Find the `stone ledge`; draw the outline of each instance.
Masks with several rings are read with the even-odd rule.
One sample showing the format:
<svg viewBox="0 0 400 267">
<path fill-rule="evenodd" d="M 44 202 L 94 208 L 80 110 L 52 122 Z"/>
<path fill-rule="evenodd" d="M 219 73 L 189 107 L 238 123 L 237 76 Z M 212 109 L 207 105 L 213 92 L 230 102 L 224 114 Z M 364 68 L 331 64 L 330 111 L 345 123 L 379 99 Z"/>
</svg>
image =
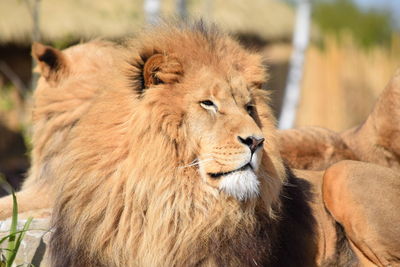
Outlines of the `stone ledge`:
<svg viewBox="0 0 400 267">
<path fill-rule="evenodd" d="M 32 263 L 36 267 L 44 267 L 49 266 L 46 262 L 45 258 L 46 250 L 50 235 L 49 228 L 50 222 L 50 218 L 46 218 L 42 219 L 34 219 L 30 226 L 30 230 L 27 231 L 24 238 L 21 243 L 17 256 L 14 263 L 14 266 L 22 265 L 26 267 L 28 263 Z M 4 221 L 0 221 L 0 238 L 1 238 L 9 234 L 9 231 L 11 223 L 11 218 Z M 22 229 L 24 224 L 26 223 L 26 220 L 18 220 L 18 229 Z M 4 244 L 2 247 L 6 246 L 8 244 Z"/>
</svg>

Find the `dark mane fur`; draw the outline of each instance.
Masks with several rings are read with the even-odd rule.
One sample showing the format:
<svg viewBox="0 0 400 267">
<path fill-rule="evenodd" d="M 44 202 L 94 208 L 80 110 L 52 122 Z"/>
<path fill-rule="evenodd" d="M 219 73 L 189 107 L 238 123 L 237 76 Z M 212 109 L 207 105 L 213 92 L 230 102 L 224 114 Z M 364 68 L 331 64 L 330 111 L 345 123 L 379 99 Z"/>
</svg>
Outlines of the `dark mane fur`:
<svg viewBox="0 0 400 267">
<path fill-rule="evenodd" d="M 311 191 L 311 186 L 309 182 L 294 175 L 290 168 L 286 167 L 287 180 L 282 189 L 281 196 L 281 212 L 278 216 L 280 221 L 277 225 L 275 240 L 273 242 L 273 246 L 271 252 L 271 261 L 269 266 L 315 266 L 315 258 L 317 247 L 315 237 L 315 222 L 310 205 L 313 197 Z"/>
</svg>

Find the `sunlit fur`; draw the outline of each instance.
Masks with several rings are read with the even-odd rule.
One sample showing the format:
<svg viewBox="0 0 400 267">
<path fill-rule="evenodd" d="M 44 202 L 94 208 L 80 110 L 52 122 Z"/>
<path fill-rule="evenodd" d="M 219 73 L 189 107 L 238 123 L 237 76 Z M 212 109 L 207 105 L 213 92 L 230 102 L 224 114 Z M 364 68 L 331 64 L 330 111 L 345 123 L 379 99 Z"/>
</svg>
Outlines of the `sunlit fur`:
<svg viewBox="0 0 400 267">
<path fill-rule="evenodd" d="M 285 171 L 277 148 L 273 115 L 267 104 L 269 96 L 259 88 L 266 78 L 259 56 L 245 51 L 235 42 L 228 37 L 213 30 L 207 30 L 200 24 L 183 27 L 168 25 L 146 31 L 127 44 L 126 59 L 130 66 L 120 65 L 127 81 L 108 86 L 95 99 L 64 142 L 62 162 L 55 173 L 59 183 L 53 217 L 54 232 L 50 244 L 52 266 L 258 266 L 268 264 L 276 226 L 274 212 L 279 213 L 280 193 L 285 177 Z M 234 171 L 248 160 L 249 148 L 237 141 L 239 135 L 260 134 L 265 138 L 260 167 L 252 173 L 250 183 L 240 181 L 240 173 L 228 178 L 237 179 L 238 188 L 231 184 L 228 191 L 234 191 L 241 186 L 248 188 L 227 194 L 220 186 L 221 179 L 214 179 L 206 173 Z M 142 68 L 153 54 L 162 54 L 173 65 L 161 66 L 158 70 L 163 73 L 146 76 Z M 214 114 L 200 106 L 199 101 L 212 98 L 220 110 Z M 250 101 L 254 106 L 254 114 L 248 114 L 244 106 Z"/>
<path fill-rule="evenodd" d="M 105 88 L 116 85 L 122 81 L 122 75 L 116 67 L 116 61 L 121 68 L 122 57 L 121 48 L 112 43 L 104 41 L 93 41 L 88 43 L 75 46 L 67 49 L 62 52 L 40 44 L 34 44 L 32 54 L 37 60 L 46 49 L 58 52 L 60 64 L 58 68 L 51 70 L 51 74 L 46 78 L 42 75 L 34 92 L 33 98 L 32 137 L 31 168 L 21 190 L 17 195 L 19 212 L 33 212 L 38 209 L 51 208 L 53 204 L 54 191 L 53 187 L 58 181 L 54 173 L 54 169 L 61 164 L 60 157 L 64 150 L 65 143 L 71 130 L 90 106 L 95 95 Z M 12 197 L 8 196 L 0 199 L 0 219 L 4 219 L 12 215 Z M 39 64 L 38 71 L 42 73 L 44 71 Z M 107 77 L 115 77 L 112 81 Z M 35 212 L 35 217 L 39 216 Z"/>
<path fill-rule="evenodd" d="M 257 197 L 260 191 L 259 186 L 260 183 L 255 173 L 251 170 L 240 170 L 223 178 L 219 186 L 220 189 L 227 194 L 232 196 L 241 201 Z"/>
<path fill-rule="evenodd" d="M 32 120 L 33 124 L 33 138 L 32 165 L 29 178 L 25 182 L 25 186 L 32 184 L 44 183 L 51 184 L 50 180 L 55 178 L 47 173 L 49 165 L 46 161 L 54 160 L 55 156 L 62 152 L 67 138 L 70 131 L 75 125 L 90 106 L 94 97 L 105 88 L 112 86 L 117 86 L 119 80 L 121 80 L 119 71 L 114 70 L 115 66 L 120 66 L 122 58 L 116 45 L 105 41 L 92 41 L 92 42 L 72 47 L 63 51 L 63 61 L 62 70 L 58 69 L 56 75 L 60 76 L 56 85 L 48 81 L 43 77 L 39 78 L 38 86 L 34 93 L 34 103 Z M 112 82 L 108 79 L 111 75 L 115 78 Z M 97 60 L 101 57 L 101 61 Z"/>
</svg>

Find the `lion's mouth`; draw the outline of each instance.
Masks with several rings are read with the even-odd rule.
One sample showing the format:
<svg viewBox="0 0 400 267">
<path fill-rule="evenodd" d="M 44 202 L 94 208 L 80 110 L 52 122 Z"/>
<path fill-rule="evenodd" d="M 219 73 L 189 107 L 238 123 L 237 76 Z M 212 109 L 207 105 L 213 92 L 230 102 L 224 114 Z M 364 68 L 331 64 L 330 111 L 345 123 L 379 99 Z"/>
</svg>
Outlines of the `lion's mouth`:
<svg viewBox="0 0 400 267">
<path fill-rule="evenodd" d="M 250 168 L 250 169 L 254 169 L 253 168 L 250 163 L 248 163 L 243 166 L 237 169 L 230 171 L 225 172 L 211 173 L 207 173 L 210 177 L 214 179 L 218 179 L 224 176 L 240 171 L 246 170 Z"/>
</svg>

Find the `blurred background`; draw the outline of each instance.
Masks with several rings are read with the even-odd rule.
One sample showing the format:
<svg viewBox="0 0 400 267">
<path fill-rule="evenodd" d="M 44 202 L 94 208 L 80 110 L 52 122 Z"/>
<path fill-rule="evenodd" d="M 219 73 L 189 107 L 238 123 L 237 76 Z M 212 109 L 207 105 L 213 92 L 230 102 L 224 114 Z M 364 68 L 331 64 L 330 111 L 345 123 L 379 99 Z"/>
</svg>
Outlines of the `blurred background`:
<svg viewBox="0 0 400 267">
<path fill-rule="evenodd" d="M 298 66 L 300 74 L 298 84 L 299 98 L 294 110 L 294 126 L 317 125 L 340 131 L 361 123 L 367 116 L 380 93 L 400 63 L 400 0 L 209 0 L 50 0 L 0 0 L 0 176 L 8 180 L 17 189 L 29 166 L 31 101 L 30 96 L 35 84 L 35 78 L 32 74 L 32 60 L 30 54 L 30 47 L 33 40 L 48 44 L 60 49 L 98 37 L 117 39 L 132 35 L 144 25 L 155 21 L 158 16 L 168 17 L 195 18 L 201 17 L 218 24 L 220 28 L 230 33 L 246 46 L 263 54 L 266 59 L 271 78 L 265 88 L 273 92 L 273 105 L 276 116 L 280 115 L 294 46 L 292 40 L 301 2 L 311 8 L 310 17 L 306 12 L 302 19 L 309 20 L 310 30 L 308 46 L 298 52 L 304 51 L 302 63 Z M 0 195 L 7 193 L 0 187 Z"/>
</svg>

